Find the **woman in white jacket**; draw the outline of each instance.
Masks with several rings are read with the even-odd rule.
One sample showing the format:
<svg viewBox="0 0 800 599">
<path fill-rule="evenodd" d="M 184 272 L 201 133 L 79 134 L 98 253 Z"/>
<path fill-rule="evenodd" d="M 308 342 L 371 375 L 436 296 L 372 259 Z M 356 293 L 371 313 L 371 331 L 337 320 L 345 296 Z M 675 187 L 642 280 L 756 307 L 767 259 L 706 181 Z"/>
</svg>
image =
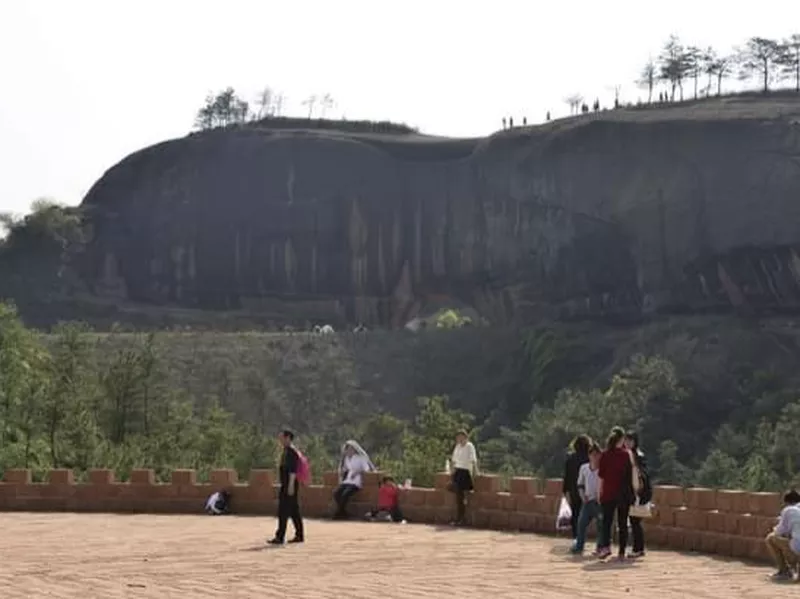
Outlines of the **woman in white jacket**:
<svg viewBox="0 0 800 599">
<path fill-rule="evenodd" d="M 333 495 L 337 508 L 333 519 L 341 520 L 347 518 L 347 505 L 350 500 L 363 486 L 363 473 L 376 470 L 365 450 L 354 440 L 348 440 L 343 446 L 339 466 L 339 479 L 340 483 Z"/>
<path fill-rule="evenodd" d="M 478 473 L 477 455 L 474 445 L 470 442 L 466 431 L 462 430 L 456 434 L 456 444 L 451 457 L 452 467 L 451 489 L 456 495 L 457 513 L 456 518 L 451 524 L 461 526 L 465 524 L 466 500 L 466 494 L 474 489 L 473 479 Z"/>
</svg>

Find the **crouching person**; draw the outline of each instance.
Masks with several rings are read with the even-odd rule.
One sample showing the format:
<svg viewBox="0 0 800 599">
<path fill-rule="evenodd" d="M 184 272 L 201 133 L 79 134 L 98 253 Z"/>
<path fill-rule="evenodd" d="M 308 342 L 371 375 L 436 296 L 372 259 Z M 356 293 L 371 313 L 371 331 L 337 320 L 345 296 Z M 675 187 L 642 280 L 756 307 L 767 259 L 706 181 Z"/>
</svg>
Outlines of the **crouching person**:
<svg viewBox="0 0 800 599">
<path fill-rule="evenodd" d="M 776 581 L 790 581 L 800 562 L 800 493 L 793 489 L 786 493 L 784 497 L 784 507 L 781 512 L 777 526 L 766 538 L 767 547 L 775 562 L 778 570 L 771 578 Z"/>
<path fill-rule="evenodd" d="M 378 494 L 378 507 L 367 514 L 367 519 L 374 521 L 379 520 L 390 520 L 397 523 L 406 522 L 399 506 L 399 488 L 392 477 L 387 476 L 382 479 Z"/>
<path fill-rule="evenodd" d="M 209 497 L 205 505 L 205 512 L 210 515 L 221 515 L 229 513 L 230 505 L 230 494 L 226 489 L 212 493 Z"/>
</svg>

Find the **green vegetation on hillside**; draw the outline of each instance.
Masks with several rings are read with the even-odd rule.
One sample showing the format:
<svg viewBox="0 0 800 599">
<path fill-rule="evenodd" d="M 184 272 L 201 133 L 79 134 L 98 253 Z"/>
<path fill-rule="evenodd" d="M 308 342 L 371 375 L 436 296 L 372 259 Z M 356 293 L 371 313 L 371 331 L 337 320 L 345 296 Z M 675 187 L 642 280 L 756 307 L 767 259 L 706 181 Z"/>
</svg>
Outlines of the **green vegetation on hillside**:
<svg viewBox="0 0 800 599">
<path fill-rule="evenodd" d="M 556 326 L 517 333 L 468 328 L 432 330 L 422 334 L 394 333 L 358 335 L 170 334 L 96 334 L 79 324 L 68 322 L 46 337 L 24 327 L 11 307 L 0 304 L 0 468 L 29 467 L 40 477 L 52 467 L 115 469 L 123 480 L 133 467 L 153 467 L 162 479 L 174 468 L 196 468 L 203 475 L 213 467 L 235 467 L 242 475 L 254 467 L 274 467 L 274 432 L 287 425 L 297 430 L 317 474 L 333 466 L 338 448 L 345 438 L 358 437 L 383 469 L 428 485 L 449 455 L 454 429 L 471 427 L 486 472 L 559 476 L 567 442 L 579 432 L 602 438 L 615 424 L 639 429 L 659 482 L 775 490 L 795 480 L 800 462 L 800 393 L 784 365 L 796 363 L 797 344 L 788 336 L 777 337 L 785 363 L 772 354 L 773 332 L 736 330 L 728 321 L 726 333 L 704 334 L 698 321 L 638 330 L 626 339 L 616 330 L 604 342 L 599 334 Z M 773 367 L 763 370 L 745 359 L 759 354 Z"/>
</svg>

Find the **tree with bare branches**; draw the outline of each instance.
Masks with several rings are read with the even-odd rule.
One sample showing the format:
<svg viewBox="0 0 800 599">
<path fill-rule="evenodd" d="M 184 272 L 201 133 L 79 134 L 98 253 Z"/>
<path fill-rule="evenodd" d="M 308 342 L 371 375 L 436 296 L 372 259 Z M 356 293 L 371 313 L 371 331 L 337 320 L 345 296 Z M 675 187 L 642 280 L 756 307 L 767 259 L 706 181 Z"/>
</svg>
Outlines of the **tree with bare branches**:
<svg viewBox="0 0 800 599">
<path fill-rule="evenodd" d="M 791 36 L 782 43 L 782 55 L 780 59 L 780 63 L 782 68 L 783 74 L 794 79 L 795 85 L 795 90 L 800 94 L 800 33 Z"/>
<path fill-rule="evenodd" d="M 653 91 L 658 79 L 658 71 L 657 66 L 651 57 L 644 66 L 637 84 L 648 91 L 648 104 L 652 103 Z"/>
<path fill-rule="evenodd" d="M 312 94 L 305 99 L 302 103 L 302 105 L 308 107 L 308 116 L 307 118 L 311 119 L 315 108 L 318 102 L 318 98 L 316 94 Z"/>
<path fill-rule="evenodd" d="M 762 92 L 769 93 L 770 84 L 779 74 L 778 70 L 783 54 L 783 50 L 781 44 L 775 40 L 758 37 L 751 37 L 744 47 L 738 50 L 737 55 L 740 68 L 740 77 L 744 80 L 757 75 L 762 81 L 763 85 Z"/>
<path fill-rule="evenodd" d="M 660 78 L 670 86 L 670 98 L 673 102 L 675 99 L 676 90 L 679 90 L 680 96 L 680 100 L 683 100 L 683 83 L 687 74 L 689 67 L 686 55 L 686 50 L 676 35 L 671 35 L 665 45 L 659 57 L 659 64 Z"/>
</svg>

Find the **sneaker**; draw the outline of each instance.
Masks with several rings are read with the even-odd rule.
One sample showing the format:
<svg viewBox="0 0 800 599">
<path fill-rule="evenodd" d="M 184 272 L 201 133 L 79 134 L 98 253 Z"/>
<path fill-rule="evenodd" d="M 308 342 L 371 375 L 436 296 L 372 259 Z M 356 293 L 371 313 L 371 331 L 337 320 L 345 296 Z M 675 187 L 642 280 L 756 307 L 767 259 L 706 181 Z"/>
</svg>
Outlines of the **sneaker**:
<svg viewBox="0 0 800 599">
<path fill-rule="evenodd" d="M 785 571 L 780 571 L 771 575 L 770 578 L 773 582 L 787 582 L 793 580 L 793 576 L 791 572 Z"/>
<path fill-rule="evenodd" d="M 628 556 L 632 559 L 636 559 L 644 557 L 645 554 L 644 551 L 637 551 L 632 553 Z"/>
<path fill-rule="evenodd" d="M 598 551 L 596 555 L 597 558 L 602 560 L 607 558 L 611 555 L 611 551 L 607 548 L 603 548 Z"/>
<path fill-rule="evenodd" d="M 293 544 L 304 543 L 304 538 L 302 537 L 297 537 L 297 536 L 288 541 L 288 543 Z"/>
<path fill-rule="evenodd" d="M 569 548 L 568 553 L 575 556 L 582 555 L 583 553 L 583 549 L 580 549 L 573 545 L 573 546 Z"/>
<path fill-rule="evenodd" d="M 283 545 L 285 544 L 285 540 L 275 537 L 268 541 L 267 540 L 267 544 L 276 546 Z"/>
</svg>

